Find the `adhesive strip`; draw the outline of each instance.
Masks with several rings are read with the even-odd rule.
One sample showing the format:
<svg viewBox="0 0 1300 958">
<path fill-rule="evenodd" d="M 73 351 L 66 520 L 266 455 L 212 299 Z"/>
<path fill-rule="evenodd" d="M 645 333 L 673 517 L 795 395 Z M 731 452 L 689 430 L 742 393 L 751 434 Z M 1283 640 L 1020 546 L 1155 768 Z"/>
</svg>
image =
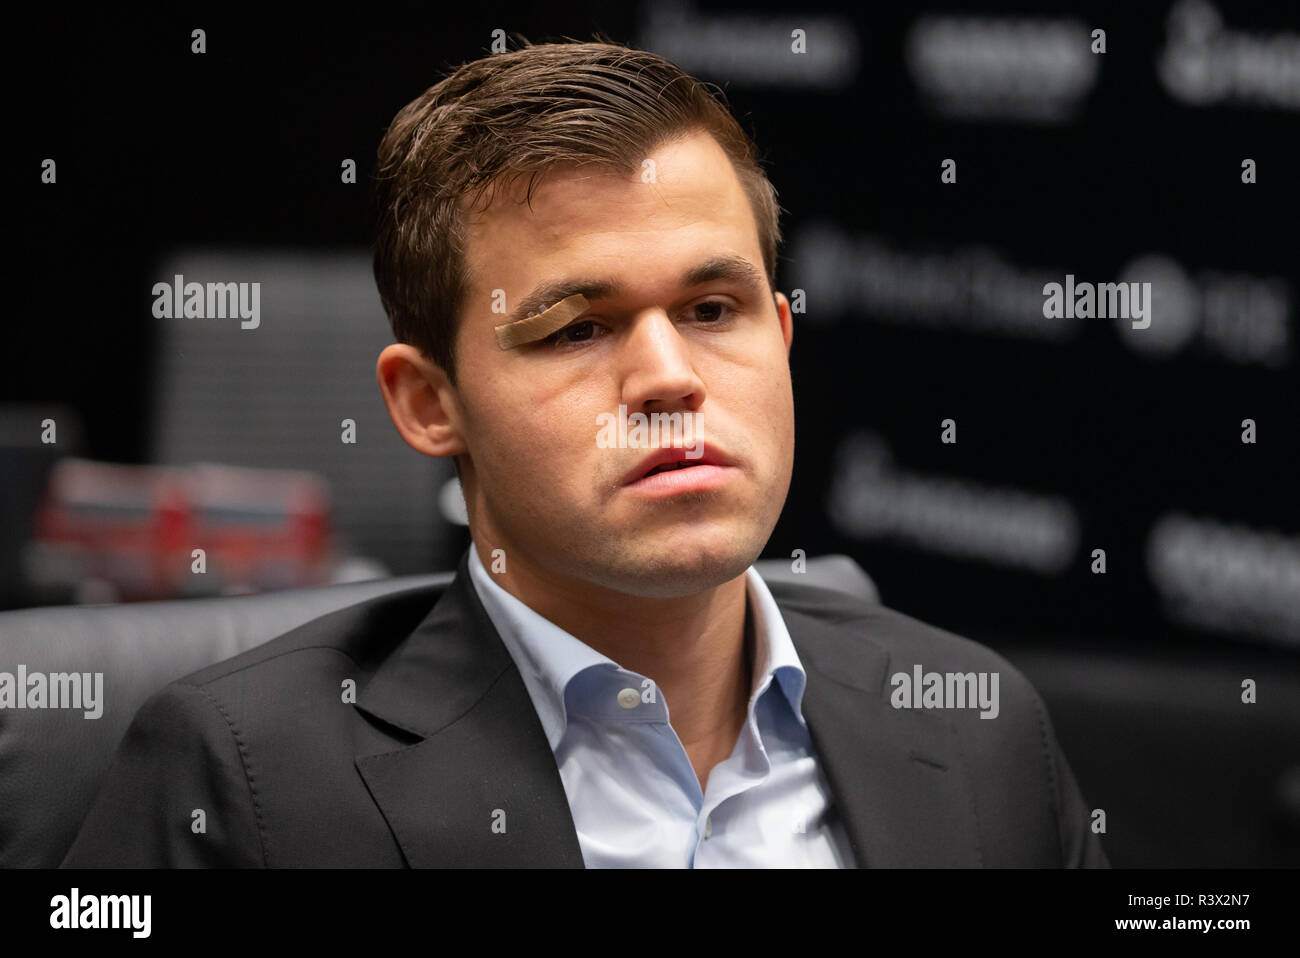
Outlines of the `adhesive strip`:
<svg viewBox="0 0 1300 958">
<path fill-rule="evenodd" d="M 559 301 L 541 313 L 494 327 L 499 349 L 505 350 L 543 339 L 563 328 L 590 306 L 589 301 L 582 294 L 576 294 Z"/>
</svg>

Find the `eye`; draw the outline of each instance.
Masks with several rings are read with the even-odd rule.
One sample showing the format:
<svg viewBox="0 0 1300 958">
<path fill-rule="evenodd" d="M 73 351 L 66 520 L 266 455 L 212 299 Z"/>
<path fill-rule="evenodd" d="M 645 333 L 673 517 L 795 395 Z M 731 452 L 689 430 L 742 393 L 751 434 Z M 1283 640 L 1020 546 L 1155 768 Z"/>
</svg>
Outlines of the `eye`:
<svg viewBox="0 0 1300 958">
<path fill-rule="evenodd" d="M 558 350 L 580 348 L 610 333 L 611 329 L 594 320 L 586 319 L 574 322 L 539 341 L 539 345 Z M 717 300 L 699 302 L 688 309 L 688 313 L 695 313 L 691 318 L 702 325 L 712 328 L 724 328 L 730 326 L 737 318 L 737 310 L 728 303 Z"/>
<path fill-rule="evenodd" d="M 712 326 L 720 326 L 728 323 L 735 318 L 735 311 L 730 304 L 720 301 L 712 300 L 698 303 L 689 308 L 696 312 L 697 319 L 705 325 Z"/>
<path fill-rule="evenodd" d="M 570 324 L 545 338 L 542 342 L 548 345 L 563 348 L 567 345 L 577 346 L 595 339 L 608 330 L 592 320 L 584 320 Z"/>
</svg>

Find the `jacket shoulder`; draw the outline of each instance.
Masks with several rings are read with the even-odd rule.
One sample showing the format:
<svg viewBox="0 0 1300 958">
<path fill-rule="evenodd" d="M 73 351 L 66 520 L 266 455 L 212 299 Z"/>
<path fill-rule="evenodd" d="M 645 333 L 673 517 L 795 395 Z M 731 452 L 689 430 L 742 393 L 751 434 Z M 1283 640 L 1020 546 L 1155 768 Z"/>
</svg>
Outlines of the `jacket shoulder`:
<svg viewBox="0 0 1300 958">
<path fill-rule="evenodd" d="M 1108 867 L 1107 859 L 1090 827 L 1089 808 L 1057 739 L 1047 705 L 1027 677 L 1005 657 L 988 646 L 893 609 L 854 596 L 810 585 L 775 583 L 769 587 L 782 612 L 813 619 L 826 627 L 818 631 L 833 643 L 863 643 L 884 654 L 887 663 L 872 693 L 897 708 L 891 694 L 907 685 L 911 708 L 919 708 L 946 724 L 962 774 L 970 784 L 971 808 L 978 824 L 983 861 L 987 866 Z M 936 672 L 944 688 L 978 690 L 979 707 L 953 707 L 950 701 L 931 714 L 917 686 L 917 673 L 933 687 Z M 847 663 L 863 660 L 847 654 L 835 659 Z"/>
<path fill-rule="evenodd" d="M 311 620 L 270 641 L 179 678 L 152 694 L 137 711 L 73 846 L 64 859 L 64 867 L 258 866 L 309 863 L 320 866 L 396 864 L 400 859 L 354 768 L 354 750 L 367 742 L 388 740 L 358 719 L 344 681 L 352 678 L 359 689 L 387 656 L 420 625 L 443 590 L 440 586 L 424 586 L 358 602 Z M 205 831 L 192 833 L 191 817 L 201 810 Z"/>
<path fill-rule="evenodd" d="M 310 620 L 267 642 L 192 672 L 176 680 L 179 684 L 202 687 L 228 682 L 255 683 L 281 674 L 302 676 L 303 671 L 310 671 L 314 664 L 347 661 L 356 669 L 369 672 L 418 626 L 445 589 L 439 586 L 423 586 L 360 601 Z"/>
<path fill-rule="evenodd" d="M 894 665 L 905 662 L 909 669 L 914 662 L 938 671 L 998 671 L 1011 676 L 1014 685 L 1021 690 L 1029 686 L 1028 680 L 1004 657 L 986 645 L 884 605 L 843 592 L 809 584 L 777 582 L 769 584 L 769 589 L 782 612 L 795 612 L 840 629 L 842 641 L 868 642 L 885 652 Z"/>
</svg>

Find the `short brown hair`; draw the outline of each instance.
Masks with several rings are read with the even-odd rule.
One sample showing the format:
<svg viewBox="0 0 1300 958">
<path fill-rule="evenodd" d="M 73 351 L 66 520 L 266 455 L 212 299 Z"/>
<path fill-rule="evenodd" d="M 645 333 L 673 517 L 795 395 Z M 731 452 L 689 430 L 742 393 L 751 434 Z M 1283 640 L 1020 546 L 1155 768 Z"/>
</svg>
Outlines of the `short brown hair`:
<svg viewBox="0 0 1300 958">
<path fill-rule="evenodd" d="M 663 143 L 698 129 L 710 133 L 729 157 L 753 209 L 766 273 L 774 291 L 780 211 L 776 192 L 762 169 L 756 146 L 729 111 L 721 89 L 694 79 L 664 57 L 606 42 L 527 43 L 520 48 L 465 63 L 406 106 L 395 116 L 379 146 L 372 211 L 375 233 L 374 274 L 396 340 L 413 345 L 441 367 L 455 384 L 455 343 L 458 316 L 467 292 L 463 199 L 529 173 L 528 200 L 540 175 L 558 162 L 597 162 L 628 176 L 639 170 L 644 155 Z"/>
</svg>

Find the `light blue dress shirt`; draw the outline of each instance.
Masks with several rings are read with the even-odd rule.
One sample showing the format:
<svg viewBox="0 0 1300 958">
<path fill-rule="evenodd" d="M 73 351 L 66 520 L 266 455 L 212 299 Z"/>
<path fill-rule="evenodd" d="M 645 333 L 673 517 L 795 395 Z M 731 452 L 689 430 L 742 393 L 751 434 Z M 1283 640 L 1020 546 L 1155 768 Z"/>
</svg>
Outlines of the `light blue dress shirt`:
<svg viewBox="0 0 1300 958">
<path fill-rule="evenodd" d="M 587 868 L 630 867 L 855 867 L 852 851 L 815 755 L 800 705 L 807 678 L 775 601 L 754 567 L 747 569 L 747 591 L 757 642 L 747 720 L 730 756 L 711 770 L 703 793 L 687 752 L 670 723 L 668 704 L 649 678 L 627 670 L 538 614 L 494 581 L 471 544 L 469 563 L 472 583 L 520 673 L 556 759 Z"/>
</svg>

